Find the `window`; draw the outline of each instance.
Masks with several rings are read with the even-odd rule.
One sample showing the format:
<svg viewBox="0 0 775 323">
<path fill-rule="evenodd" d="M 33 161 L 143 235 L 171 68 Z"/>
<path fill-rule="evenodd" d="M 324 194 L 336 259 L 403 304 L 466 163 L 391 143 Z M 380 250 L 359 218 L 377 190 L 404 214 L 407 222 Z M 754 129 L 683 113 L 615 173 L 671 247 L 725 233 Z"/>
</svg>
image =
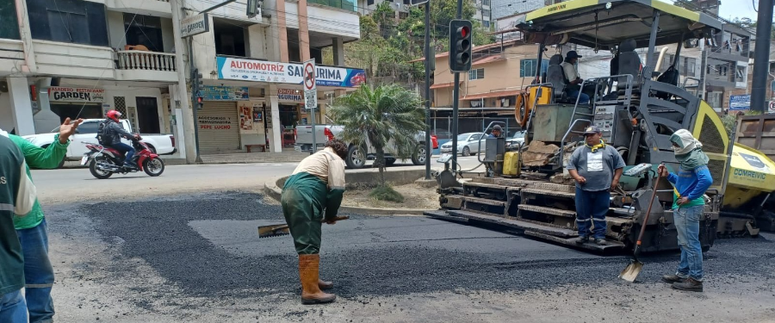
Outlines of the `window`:
<svg viewBox="0 0 775 323">
<path fill-rule="evenodd" d="M 736 66 L 735 71 L 736 71 L 735 76 L 735 82 L 746 82 L 747 76 L 746 78 L 747 71 L 747 67 L 745 66 Z"/>
<path fill-rule="evenodd" d="M 484 20 L 486 21 L 482 21 L 482 26 L 485 28 L 490 28 L 490 21 Z"/>
<path fill-rule="evenodd" d="M 105 5 L 98 3 L 78 0 L 66 1 L 44 0 L 28 0 L 28 14 L 31 22 L 30 26 L 32 38 L 46 40 L 100 46 L 109 46 Z"/>
<path fill-rule="evenodd" d="M 99 122 L 86 122 L 79 125 L 77 129 L 78 133 L 96 133 L 98 132 L 98 128 L 101 121 Z"/>
<path fill-rule="evenodd" d="M 490 0 L 482 0 L 481 3 L 481 4 L 485 6 L 489 6 L 490 4 Z"/>
<path fill-rule="evenodd" d="M 520 61 L 520 77 L 535 77 L 536 75 L 537 59 L 524 59 Z M 549 64 L 549 60 L 543 58 L 541 65 L 541 74 L 546 73 Z"/>
<path fill-rule="evenodd" d="M 367 0 L 367 5 L 374 5 L 374 0 Z"/>
<path fill-rule="evenodd" d="M 162 37 L 161 19 L 158 17 L 146 16 L 124 13 L 124 27 L 126 31 L 126 43 L 129 45 L 143 45 L 152 51 L 163 52 L 164 48 Z"/>
<path fill-rule="evenodd" d="M 17 16 L 16 9 L 14 1 L 3 1 L 0 5 L 0 38 L 13 39 L 20 39 L 19 26 L 17 20 Z"/>
<path fill-rule="evenodd" d="M 688 76 L 696 76 L 697 60 L 694 58 L 688 58 L 684 57 L 679 71 L 681 75 Z"/>
<path fill-rule="evenodd" d="M 245 29 L 237 24 L 228 21 L 224 19 L 213 19 L 216 54 L 220 55 L 246 57 L 247 56 L 246 51 L 248 47 L 245 40 Z"/>
<path fill-rule="evenodd" d="M 469 80 L 473 80 L 482 79 L 484 78 L 484 68 L 479 68 L 481 69 L 473 69 L 469 71 Z"/>
<path fill-rule="evenodd" d="M 490 16 L 490 10 L 484 9 L 482 11 L 482 16 L 485 17 L 489 18 Z"/>
</svg>

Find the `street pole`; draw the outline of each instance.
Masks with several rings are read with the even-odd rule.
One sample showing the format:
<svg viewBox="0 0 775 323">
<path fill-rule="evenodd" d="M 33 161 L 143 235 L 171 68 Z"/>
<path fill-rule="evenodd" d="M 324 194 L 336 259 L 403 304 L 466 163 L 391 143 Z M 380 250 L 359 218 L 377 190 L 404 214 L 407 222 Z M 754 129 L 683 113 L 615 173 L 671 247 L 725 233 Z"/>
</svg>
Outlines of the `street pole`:
<svg viewBox="0 0 775 323">
<path fill-rule="evenodd" d="M 199 107 L 197 97 L 198 93 L 193 90 L 196 87 L 199 91 L 198 86 L 194 84 L 196 77 L 194 74 L 195 69 L 195 65 L 193 57 L 193 44 L 192 37 L 188 37 L 189 66 L 190 70 L 192 74 L 191 80 L 192 80 L 192 90 L 191 101 L 194 106 L 192 110 L 193 116 L 195 143 L 196 152 L 195 163 L 202 164 L 203 162 L 200 155 L 200 150 L 198 116 L 198 111 Z"/>
<path fill-rule="evenodd" d="M 425 56 L 425 123 L 426 127 L 425 136 L 426 147 L 425 174 L 425 179 L 428 180 L 431 178 L 431 151 L 432 147 L 430 130 L 431 132 L 430 121 L 430 76 L 431 70 L 430 68 L 431 60 L 436 58 L 430 56 L 430 1 L 425 4 L 425 50 L 424 48 Z"/>
<path fill-rule="evenodd" d="M 317 149 L 316 135 L 316 131 L 315 108 L 313 108 L 308 111 L 310 111 L 310 115 L 312 130 L 312 148 L 310 151 L 310 155 L 316 153 Z"/>
<path fill-rule="evenodd" d="M 453 171 L 457 171 L 457 158 L 458 154 L 457 149 L 458 124 L 459 112 L 459 86 L 460 76 L 458 72 L 454 72 L 453 97 L 453 106 L 452 145 L 452 149 L 453 153 L 452 160 L 452 167 Z M 462 12 L 463 0 L 457 0 L 457 9 L 456 18 L 461 20 Z M 449 59 L 453 59 L 451 56 Z"/>
<path fill-rule="evenodd" d="M 755 48 L 754 61 L 754 67 L 752 85 L 751 104 L 750 109 L 756 111 L 765 112 L 767 109 L 765 102 L 768 84 L 767 80 L 769 65 L 770 43 L 773 14 L 773 0 L 760 0 L 759 3 Z"/>
<path fill-rule="evenodd" d="M 188 101 L 187 96 L 188 91 L 185 80 L 185 63 L 183 57 L 183 50 L 178 50 L 175 56 L 177 69 L 178 80 L 177 85 L 177 97 L 183 116 L 183 120 L 180 120 L 180 127 L 181 131 L 184 139 L 186 163 L 193 163 L 197 160 L 198 149 L 195 148 L 195 144 L 191 139 L 195 134 L 196 126 L 192 117 L 191 106 L 192 103 Z M 186 46 L 181 37 L 180 23 L 183 17 L 181 17 L 182 11 L 180 0 L 170 0 L 172 12 L 173 29 L 175 48 L 182 49 Z M 189 55 L 189 60 L 192 60 Z"/>
</svg>

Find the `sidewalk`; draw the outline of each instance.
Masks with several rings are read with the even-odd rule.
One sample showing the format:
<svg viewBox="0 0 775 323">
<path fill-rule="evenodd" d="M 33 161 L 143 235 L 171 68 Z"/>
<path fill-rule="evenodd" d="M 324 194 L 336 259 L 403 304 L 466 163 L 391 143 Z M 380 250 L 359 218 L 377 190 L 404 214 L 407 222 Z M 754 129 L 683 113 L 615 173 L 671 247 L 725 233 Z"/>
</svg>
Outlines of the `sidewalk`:
<svg viewBox="0 0 775 323">
<path fill-rule="evenodd" d="M 243 153 L 243 152 L 216 154 L 206 154 L 201 156 L 203 164 L 238 164 L 261 163 L 297 163 L 309 156 L 308 152 L 286 151 L 280 153 L 264 152 Z M 171 155 L 164 155 L 160 156 L 167 166 L 174 165 L 186 165 L 186 158 L 180 157 L 178 153 Z M 80 161 L 66 161 L 64 168 L 80 168 Z M 438 157 L 435 153 L 431 160 L 433 165 Z"/>
</svg>

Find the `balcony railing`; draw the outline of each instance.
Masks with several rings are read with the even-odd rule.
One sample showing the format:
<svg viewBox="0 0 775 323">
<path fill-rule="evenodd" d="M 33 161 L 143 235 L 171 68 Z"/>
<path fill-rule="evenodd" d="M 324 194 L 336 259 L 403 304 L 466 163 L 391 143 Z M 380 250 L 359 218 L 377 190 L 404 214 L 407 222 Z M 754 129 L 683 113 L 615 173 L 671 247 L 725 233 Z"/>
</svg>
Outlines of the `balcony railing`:
<svg viewBox="0 0 775 323">
<path fill-rule="evenodd" d="M 145 51 L 129 50 L 127 51 L 117 51 L 117 69 L 122 70 L 136 70 L 159 71 L 163 72 L 167 71 L 172 72 L 176 72 L 175 59 L 175 54 L 169 53 L 153 52 Z"/>
</svg>

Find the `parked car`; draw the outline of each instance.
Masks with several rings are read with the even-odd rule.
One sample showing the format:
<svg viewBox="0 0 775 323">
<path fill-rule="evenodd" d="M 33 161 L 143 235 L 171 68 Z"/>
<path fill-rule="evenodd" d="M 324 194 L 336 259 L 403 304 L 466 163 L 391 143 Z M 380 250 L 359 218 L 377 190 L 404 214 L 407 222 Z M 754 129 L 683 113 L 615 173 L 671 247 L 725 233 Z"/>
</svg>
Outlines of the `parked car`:
<svg viewBox="0 0 775 323">
<path fill-rule="evenodd" d="M 523 130 L 519 130 L 521 131 L 516 131 L 512 136 L 507 138 L 506 141 L 506 149 L 516 149 L 520 144 L 524 143 L 525 131 Z"/>
<path fill-rule="evenodd" d="M 480 140 L 485 133 L 477 132 L 470 133 L 466 133 L 458 135 L 457 140 L 457 147 L 455 150 L 455 152 L 464 156 L 468 156 L 473 155 L 484 149 L 486 144 L 486 140 Z M 452 143 L 453 142 L 449 141 L 441 146 L 441 153 L 452 153 L 453 151 Z"/>
<path fill-rule="evenodd" d="M 85 119 L 82 124 L 78 127 L 75 134 L 70 138 L 71 142 L 68 147 L 66 155 L 60 166 L 64 163 L 64 160 L 80 160 L 85 153 L 89 151 L 84 142 L 97 143 L 96 137 L 99 124 L 105 119 Z M 144 142 L 148 145 L 150 150 L 159 155 L 172 154 L 176 152 L 174 136 L 167 134 L 141 134 Z M 50 132 L 32 135 L 23 136 L 23 138 L 36 145 L 44 148 L 53 143 L 55 135 L 59 133 L 59 126 Z M 131 125 L 128 120 L 122 119 L 120 123 L 122 127 L 130 133 L 134 133 Z M 122 142 L 131 145 L 131 141 L 122 138 Z"/>
<path fill-rule="evenodd" d="M 345 160 L 347 167 L 355 169 L 364 167 L 366 160 L 375 159 L 376 152 L 367 139 L 368 152 L 364 154 L 360 151 L 359 147 L 353 144 L 349 144 L 349 149 L 348 156 Z M 317 149 L 322 149 L 327 141 L 337 137 L 343 131 L 344 127 L 337 125 L 316 125 L 314 130 Z M 312 150 L 313 129 L 311 125 L 296 126 L 295 133 L 296 138 L 294 149 L 300 152 L 308 152 Z M 425 132 L 421 131 L 414 137 L 418 144 L 414 154 L 410 157 L 414 165 L 425 165 Z M 389 141 L 386 151 L 386 163 L 389 167 L 396 162 L 396 158 L 394 157 L 395 147 L 393 143 Z M 438 142 L 435 136 L 431 136 L 431 143 L 435 150 L 438 146 Z"/>
</svg>

